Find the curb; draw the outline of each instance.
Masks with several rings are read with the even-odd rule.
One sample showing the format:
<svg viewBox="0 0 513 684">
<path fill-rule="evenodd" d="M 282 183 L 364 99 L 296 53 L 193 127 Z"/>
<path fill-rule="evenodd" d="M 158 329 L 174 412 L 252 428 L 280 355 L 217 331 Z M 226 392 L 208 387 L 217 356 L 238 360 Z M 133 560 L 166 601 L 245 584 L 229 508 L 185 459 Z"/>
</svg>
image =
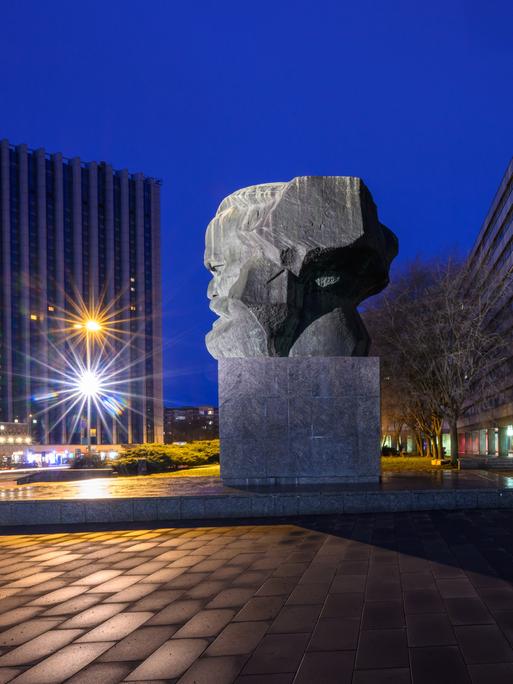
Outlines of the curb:
<svg viewBox="0 0 513 684">
<path fill-rule="evenodd" d="M 393 491 L 381 492 L 371 491 L 276 493 L 251 493 L 190 496 L 130 498 L 41 500 L 19 501 L 0 501 L 0 527 L 92 523 L 172 521 L 278 517 L 304 515 L 318 515 L 363 513 L 474 509 L 513 509 L 513 490 L 490 489 L 428 490 Z"/>
</svg>

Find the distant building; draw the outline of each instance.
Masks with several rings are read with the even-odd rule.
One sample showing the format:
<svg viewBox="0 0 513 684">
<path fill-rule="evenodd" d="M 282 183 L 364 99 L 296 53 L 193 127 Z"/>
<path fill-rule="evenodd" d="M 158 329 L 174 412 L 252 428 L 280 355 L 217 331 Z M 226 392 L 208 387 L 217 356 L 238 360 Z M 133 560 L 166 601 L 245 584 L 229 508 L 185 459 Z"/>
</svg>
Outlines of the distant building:
<svg viewBox="0 0 513 684">
<path fill-rule="evenodd" d="M 508 357 L 504 360 L 497 374 L 497 382 L 492 395 L 471 398 L 471 406 L 459 424 L 460 436 L 459 453 L 504 456 L 513 455 L 513 291 L 511 296 L 504 301 L 495 313 L 495 319 L 499 318 L 501 333 L 511 341 Z M 470 268 L 489 279 L 499 277 L 513 267 L 513 159 L 504 175 L 469 257 Z"/>
<path fill-rule="evenodd" d="M 32 441 L 30 427 L 27 423 L 13 422 L 0 422 L 0 463 L 7 457 L 11 457 L 18 452 L 25 452 Z"/>
<path fill-rule="evenodd" d="M 112 369 L 127 368 L 118 390 L 126 392 L 128 408 L 119 411 L 118 421 L 110 414 L 103 423 L 92 410 L 93 443 L 135 443 L 163 441 L 160 250 L 160 182 L 141 173 L 131 174 L 124 170 L 115 170 L 107 162 L 83 162 L 77 157 L 68 160 L 59 153 L 47 154 L 44 149 L 31 150 L 25 145 L 14 146 L 2 139 L 0 149 L 0 421 L 34 422 L 33 437 L 45 444 L 78 444 L 83 439 L 85 418 L 72 411 L 64 418 L 65 404 L 48 409 L 38 399 L 51 395 L 51 371 L 59 366 L 59 351 L 67 355 L 64 317 L 72 312 L 77 295 L 90 307 L 97 305 L 103 296 L 103 306 L 122 310 L 119 326 L 125 340 L 132 339 L 134 344 L 125 349 L 119 340 L 114 342 L 113 355 L 120 353 Z"/>
<path fill-rule="evenodd" d="M 194 407 L 164 408 L 164 439 L 165 443 L 171 443 L 179 441 L 187 441 L 218 438 L 219 434 L 218 408 L 210 406 Z"/>
</svg>

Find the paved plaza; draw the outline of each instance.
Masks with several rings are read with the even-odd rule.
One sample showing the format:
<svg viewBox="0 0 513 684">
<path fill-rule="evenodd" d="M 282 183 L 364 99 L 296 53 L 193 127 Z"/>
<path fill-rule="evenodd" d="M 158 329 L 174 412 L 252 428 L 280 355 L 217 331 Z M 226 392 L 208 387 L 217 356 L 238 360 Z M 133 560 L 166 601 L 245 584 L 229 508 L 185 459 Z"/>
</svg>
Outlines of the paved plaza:
<svg viewBox="0 0 513 684">
<path fill-rule="evenodd" d="M 21 684 L 59 683 L 176 682 L 183 684 L 302 684 L 306 683 L 389 684 L 489 684 L 513 682 L 513 512 L 505 510 L 392 513 L 302 518 L 271 524 L 107 530 L 101 528 L 39 533 L 34 529 L 0 537 L 0 681 Z"/>
</svg>

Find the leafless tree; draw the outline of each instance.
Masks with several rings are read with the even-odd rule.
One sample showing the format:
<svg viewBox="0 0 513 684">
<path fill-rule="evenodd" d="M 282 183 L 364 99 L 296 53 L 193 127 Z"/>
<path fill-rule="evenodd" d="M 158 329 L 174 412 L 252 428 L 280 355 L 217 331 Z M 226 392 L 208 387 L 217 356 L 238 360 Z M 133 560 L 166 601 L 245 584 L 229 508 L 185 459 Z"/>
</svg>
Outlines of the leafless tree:
<svg viewBox="0 0 513 684">
<path fill-rule="evenodd" d="M 394 385 L 400 388 L 397 398 L 399 406 L 406 404 L 411 415 L 410 424 L 414 423 L 430 440 L 433 455 L 440 457 L 442 452 L 441 441 L 442 420 L 446 420 L 450 428 L 451 456 L 455 464 L 458 458 L 458 421 L 469 408 L 471 396 L 488 396 L 504 355 L 506 340 L 499 330 L 497 312 L 511 296 L 511 281 L 510 274 L 491 280 L 483 280 L 463 262 L 451 258 L 444 262 L 414 262 L 404 269 L 395 282 L 363 313 L 373 340 L 372 352 L 381 356 L 384 371 L 389 377 L 394 374 Z"/>
</svg>

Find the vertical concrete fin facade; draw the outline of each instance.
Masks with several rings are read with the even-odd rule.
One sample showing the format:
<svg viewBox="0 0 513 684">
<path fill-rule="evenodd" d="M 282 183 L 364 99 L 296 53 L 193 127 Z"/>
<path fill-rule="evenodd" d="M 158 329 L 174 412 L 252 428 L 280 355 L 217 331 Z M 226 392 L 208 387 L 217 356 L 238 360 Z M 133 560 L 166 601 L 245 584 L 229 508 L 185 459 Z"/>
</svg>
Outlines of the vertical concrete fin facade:
<svg viewBox="0 0 513 684">
<path fill-rule="evenodd" d="M 53 257 L 52 264 L 48 268 L 48 277 L 54 291 L 54 303 L 58 312 L 63 312 L 66 306 L 65 289 L 64 244 L 64 216 L 63 161 L 62 153 L 52 154 L 53 166 L 54 224 Z M 65 421 L 57 422 L 59 417 L 57 411 L 50 411 L 51 420 L 55 425 L 51 439 L 57 443 L 67 443 L 68 439 Z M 62 315 L 55 320 L 55 332 L 51 343 L 56 344 L 57 339 L 62 339 L 65 326 Z M 61 359 L 57 358 L 53 361 L 58 369 L 62 364 Z"/>
<path fill-rule="evenodd" d="M 135 314 L 137 334 L 135 344 L 138 356 L 137 368 L 141 379 L 145 375 L 145 356 L 146 352 L 144 334 L 145 321 L 144 317 L 145 305 L 145 268 L 144 259 L 140 258 L 136 264 L 135 288 L 136 292 L 136 310 Z M 144 222 L 144 179 L 142 173 L 135 173 L 135 204 L 136 248 L 138 255 L 144 255 L 145 247 Z M 143 417 L 142 436 L 142 442 L 148 441 L 147 431 L 146 390 L 145 383 L 140 379 L 137 383 L 138 405 Z"/>
<path fill-rule="evenodd" d="M 121 282 L 125 285 L 121 287 L 120 304 L 123 311 L 128 311 L 130 315 L 124 316 L 122 325 L 123 333 L 126 340 L 131 334 L 131 289 L 132 287 L 130 261 L 130 212 L 129 189 L 129 175 L 127 170 L 123 170 L 119 172 L 120 196 L 120 234 L 121 256 Z M 126 418 L 127 441 L 132 443 L 133 437 L 133 414 L 130 412 Z M 127 366 L 131 361 L 129 348 L 125 347 L 120 359 L 120 363 Z"/>
<path fill-rule="evenodd" d="M 151 212 L 153 229 L 152 234 L 152 270 L 153 280 L 152 287 L 155 294 L 153 301 L 153 310 L 151 316 L 153 328 L 153 380 L 152 391 L 155 396 L 162 396 L 163 390 L 162 335 L 162 297 L 161 274 L 161 249 L 160 226 L 160 185 L 153 184 L 151 188 Z M 163 403 L 154 405 L 154 414 L 153 418 L 154 428 L 154 442 L 161 442 L 164 438 L 164 418 Z"/>
<path fill-rule="evenodd" d="M 47 223 L 46 178 L 46 157 L 43 149 L 39 149 L 35 153 L 36 176 L 37 232 L 37 276 L 37 280 L 39 296 L 39 310 L 41 314 L 41 319 L 39 323 L 39 334 L 36 346 L 40 362 L 36 371 L 40 379 L 37 389 L 44 395 L 48 393 L 48 370 L 47 366 L 49 358 L 48 349 L 49 317 L 55 314 L 55 307 L 49 304 L 48 298 L 47 275 L 47 246 L 48 242 Z M 38 417 L 40 425 L 39 439 L 46 443 L 49 438 L 49 429 L 48 414 L 45 412 Z M 33 354 L 37 353 L 35 348 Z"/>
<path fill-rule="evenodd" d="M 18 210 L 19 270 L 12 274 L 16 281 L 16 287 L 20 302 L 21 312 L 18 323 L 18 329 L 21 341 L 28 342 L 28 350 L 30 350 L 30 338 L 37 335 L 38 312 L 32 312 L 30 308 L 30 294 L 32 283 L 30 275 L 29 260 L 29 233 L 28 216 L 29 208 L 28 185 L 27 145 L 19 145 L 16 150 L 18 158 Z M 15 413 L 21 417 L 30 413 L 29 391 L 30 357 L 25 351 L 24 346 L 20 346 L 18 340 L 13 347 L 17 371 L 16 376 L 17 392 L 18 396 L 14 397 L 16 404 Z M 33 320 L 32 316 L 37 316 L 37 320 Z"/>
<path fill-rule="evenodd" d="M 2 367 L 4 371 L 2 379 L 2 421 L 13 421 L 13 395 L 12 380 L 13 376 L 12 359 L 12 302 L 11 279 L 11 239 L 10 190 L 10 148 L 7 140 L 2 140 L 0 144 L 1 198 L 1 208 L 2 232 L 0 237 L 1 241 L 1 263 L 2 271 L 0 296 L 2 297 Z"/>
<path fill-rule="evenodd" d="M 28 422 L 34 416 L 33 438 L 37 441 L 56 444 L 80 444 L 84 437 L 78 408 L 64 418 L 66 407 L 41 403 L 43 397 L 55 390 L 56 374 L 47 369 L 64 370 L 68 351 L 70 319 L 79 315 L 82 304 L 91 311 L 99 307 L 115 319 L 110 322 L 120 333 L 110 352 L 116 359 L 116 369 L 124 368 L 122 392 L 128 405 L 117 420 L 108 412 L 103 423 L 93 414 L 93 425 L 97 431 L 97 443 L 128 443 L 163 439 L 160 262 L 160 184 L 156 179 L 113 169 L 107 162 L 83 162 L 79 157 L 65 158 L 59 153 L 47 154 L 44 149 L 31 150 L 25 145 L 14 146 L 4 139 L 0 144 L 0 318 L 0 421 Z"/>
<path fill-rule="evenodd" d="M 88 298 L 85 304 L 89 307 L 98 299 L 99 293 L 98 252 L 98 171 L 96 162 L 91 162 L 88 167 L 89 193 L 89 279 Z"/>
<path fill-rule="evenodd" d="M 72 275 L 74 282 L 74 286 L 80 294 L 83 290 L 83 252 L 82 229 L 82 192 L 81 163 L 79 158 L 74 158 L 71 163 L 72 175 L 72 196 L 73 246 Z M 69 269 L 70 265 L 66 263 L 66 268 Z"/>
</svg>

